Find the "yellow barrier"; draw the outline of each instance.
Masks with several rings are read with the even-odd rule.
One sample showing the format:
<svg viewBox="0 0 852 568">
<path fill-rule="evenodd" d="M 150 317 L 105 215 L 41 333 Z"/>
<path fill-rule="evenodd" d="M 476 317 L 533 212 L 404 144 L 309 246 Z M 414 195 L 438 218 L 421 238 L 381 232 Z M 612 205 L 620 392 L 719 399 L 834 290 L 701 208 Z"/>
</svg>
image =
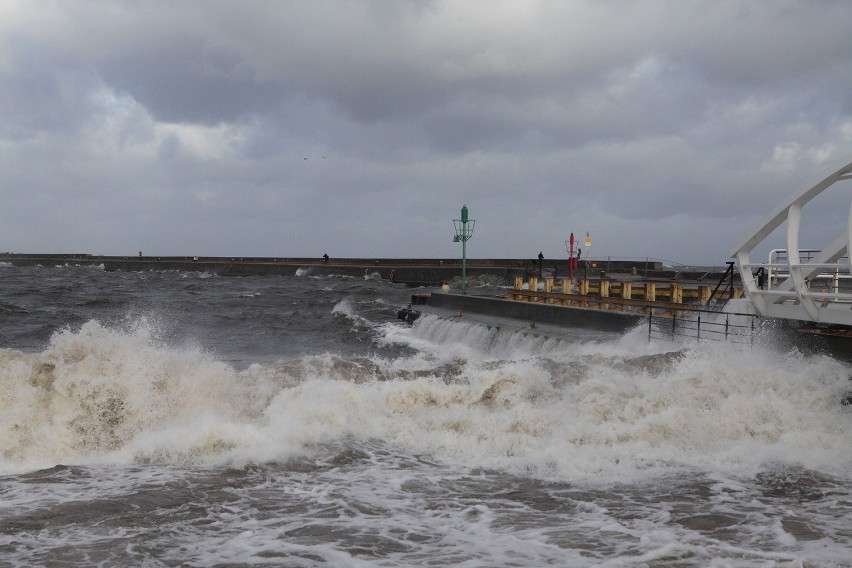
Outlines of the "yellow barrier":
<svg viewBox="0 0 852 568">
<path fill-rule="evenodd" d="M 523 294 L 524 280 L 521 275 L 515 278 L 513 299 L 527 301 L 586 307 L 593 309 L 611 309 L 609 304 L 598 300 L 606 298 L 618 298 L 629 301 L 662 302 L 673 304 L 696 303 L 707 305 L 713 293 L 712 286 L 702 285 L 685 289 L 683 283 L 661 283 L 647 282 L 633 286 L 634 282 L 604 279 L 598 280 L 580 280 L 574 286 L 569 279 L 562 279 L 561 296 L 575 296 L 571 298 L 558 297 L 559 289 L 553 278 L 545 278 L 543 282 L 543 292 L 549 296 Z M 742 288 L 734 288 L 732 295 L 728 289 L 716 293 L 720 299 L 740 298 L 744 295 Z M 538 292 L 539 278 L 530 276 L 528 280 L 528 291 Z"/>
</svg>

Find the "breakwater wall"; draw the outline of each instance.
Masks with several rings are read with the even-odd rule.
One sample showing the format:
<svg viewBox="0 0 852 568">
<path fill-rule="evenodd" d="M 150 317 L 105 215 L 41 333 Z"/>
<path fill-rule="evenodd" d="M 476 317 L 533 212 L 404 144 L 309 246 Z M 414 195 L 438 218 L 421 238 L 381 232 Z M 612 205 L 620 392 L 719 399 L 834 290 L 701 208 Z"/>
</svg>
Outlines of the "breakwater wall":
<svg viewBox="0 0 852 568">
<path fill-rule="evenodd" d="M 101 266 L 108 271 L 198 271 L 223 275 L 244 276 L 268 274 L 287 275 L 335 275 L 376 277 L 414 286 L 432 286 L 456 280 L 460 277 L 461 259 L 373 258 L 331 258 L 327 260 L 320 257 L 215 257 L 193 256 L 114 256 L 83 254 L 36 254 L 0 253 L 0 261 L 17 266 L 54 266 L 77 265 Z M 583 277 L 596 278 L 609 275 L 640 276 L 644 278 L 679 279 L 717 281 L 724 268 L 710 267 L 689 269 L 664 267 L 662 262 L 645 259 L 607 259 L 583 259 L 576 272 Z M 517 277 L 527 278 L 533 276 L 563 278 L 568 276 L 567 260 L 563 259 L 502 259 L 467 259 L 467 272 L 469 279 L 474 279 L 487 276 L 500 284 L 511 285 Z"/>
<path fill-rule="evenodd" d="M 435 286 L 459 278 L 461 268 L 460 259 L 420 259 L 354 258 L 334 259 L 310 258 L 238 257 L 135 256 L 110 256 L 79 254 L 68 255 L 48 254 L 31 255 L 19 254 L 0 254 L 0 262 L 6 262 L 16 266 L 97 266 L 109 271 L 143 272 L 148 271 L 177 271 L 206 272 L 221 275 L 240 276 L 263 275 L 294 275 L 313 276 L 334 275 L 374 277 L 411 285 Z M 467 273 L 470 279 L 488 275 L 500 282 L 510 283 L 518 274 L 525 274 L 532 270 L 531 262 L 515 259 L 476 259 L 467 261 Z"/>
<path fill-rule="evenodd" d="M 430 306 L 452 310 L 457 310 L 462 313 L 468 311 L 476 313 L 542 323 L 584 328 L 598 329 L 621 332 L 633 328 L 645 319 L 644 314 L 595 310 L 591 309 L 558 307 L 551 304 L 517 301 L 496 297 L 474 296 L 432 292 L 428 298 L 413 298 L 413 304 L 426 304 Z"/>
</svg>

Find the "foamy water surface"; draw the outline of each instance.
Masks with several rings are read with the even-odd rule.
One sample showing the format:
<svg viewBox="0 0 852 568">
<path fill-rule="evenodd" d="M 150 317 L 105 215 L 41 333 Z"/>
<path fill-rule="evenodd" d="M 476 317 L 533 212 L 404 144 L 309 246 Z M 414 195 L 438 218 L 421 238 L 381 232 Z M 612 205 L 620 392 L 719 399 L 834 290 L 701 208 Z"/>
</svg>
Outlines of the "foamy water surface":
<svg viewBox="0 0 852 568">
<path fill-rule="evenodd" d="M 461 565 L 478 566 L 849 566 L 852 537 L 852 408 L 839 403 L 850 387 L 850 366 L 830 357 L 714 343 L 695 345 L 649 344 L 644 330 L 618 335 L 563 330 L 553 334 L 501 322 L 425 315 L 410 327 L 394 319 L 412 291 L 377 279 L 297 277 L 225 278 L 175 273 L 123 274 L 71 267 L 43 269 L 1 267 L 0 391 L 0 565 L 212 565 L 355 566 Z"/>
</svg>

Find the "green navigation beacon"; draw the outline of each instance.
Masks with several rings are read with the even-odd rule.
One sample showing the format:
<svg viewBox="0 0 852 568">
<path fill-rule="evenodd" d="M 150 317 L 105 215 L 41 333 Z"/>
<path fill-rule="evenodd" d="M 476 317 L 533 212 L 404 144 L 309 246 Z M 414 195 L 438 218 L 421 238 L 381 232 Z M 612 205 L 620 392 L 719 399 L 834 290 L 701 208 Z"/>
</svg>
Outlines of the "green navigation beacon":
<svg viewBox="0 0 852 568">
<path fill-rule="evenodd" d="M 467 289 L 466 276 L 466 242 L 471 238 L 475 224 L 475 220 L 469 220 L 468 215 L 468 209 L 465 204 L 461 210 L 461 219 L 454 220 L 455 233 L 454 242 L 462 242 L 462 263 L 461 286 L 462 294 L 466 294 Z"/>
</svg>

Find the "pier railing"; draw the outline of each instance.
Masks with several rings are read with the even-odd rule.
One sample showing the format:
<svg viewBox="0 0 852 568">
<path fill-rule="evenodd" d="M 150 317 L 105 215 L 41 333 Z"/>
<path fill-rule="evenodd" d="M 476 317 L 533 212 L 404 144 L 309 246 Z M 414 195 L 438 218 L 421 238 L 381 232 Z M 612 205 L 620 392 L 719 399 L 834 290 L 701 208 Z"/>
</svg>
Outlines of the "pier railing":
<svg viewBox="0 0 852 568">
<path fill-rule="evenodd" d="M 714 312 L 691 309 L 681 310 L 665 314 L 658 314 L 652 309 L 648 309 L 648 340 L 665 340 L 680 343 L 687 343 L 705 341 L 724 341 L 749 345 L 753 344 L 758 315 L 742 313 Z"/>
</svg>

